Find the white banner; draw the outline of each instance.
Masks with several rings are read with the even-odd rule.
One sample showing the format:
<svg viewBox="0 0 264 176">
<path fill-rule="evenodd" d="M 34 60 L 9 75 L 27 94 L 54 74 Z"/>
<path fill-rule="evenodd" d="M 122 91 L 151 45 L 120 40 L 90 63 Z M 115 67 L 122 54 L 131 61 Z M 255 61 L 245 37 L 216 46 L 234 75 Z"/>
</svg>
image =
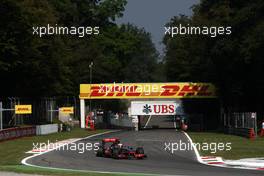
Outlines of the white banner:
<svg viewBox="0 0 264 176">
<path fill-rule="evenodd" d="M 137 101 L 132 101 L 131 104 L 131 115 L 176 115 L 176 110 L 180 105 L 180 104 L 175 102 L 175 101 Z"/>
</svg>

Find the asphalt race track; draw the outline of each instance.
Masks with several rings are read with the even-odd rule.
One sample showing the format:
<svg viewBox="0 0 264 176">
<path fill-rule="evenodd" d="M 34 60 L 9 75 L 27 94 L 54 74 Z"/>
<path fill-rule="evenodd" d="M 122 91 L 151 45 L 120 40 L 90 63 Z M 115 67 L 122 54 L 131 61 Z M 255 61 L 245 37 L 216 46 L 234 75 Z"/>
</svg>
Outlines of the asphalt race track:
<svg viewBox="0 0 264 176">
<path fill-rule="evenodd" d="M 237 176 L 264 175 L 263 171 L 250 170 L 226 168 L 209 166 L 198 163 L 194 151 L 190 150 L 180 151 L 178 150 L 173 153 L 168 150 L 165 151 L 165 143 L 174 142 L 185 142 L 187 145 L 189 142 L 185 134 L 174 129 L 157 129 L 155 130 L 145 130 L 137 132 L 131 131 L 122 131 L 106 134 L 88 139 L 86 139 L 76 142 L 92 143 L 99 142 L 102 138 L 111 137 L 116 137 L 120 138 L 122 143 L 126 145 L 143 146 L 148 157 L 143 160 L 117 160 L 109 158 L 104 158 L 96 157 L 94 151 L 87 151 L 81 154 L 77 151 L 63 150 L 58 151 L 58 150 L 53 151 L 31 158 L 26 163 L 40 166 L 71 169 L 107 172 L 143 173 L 148 174 L 171 175 L 183 175 L 206 176 L 228 176 L 226 175 Z"/>
<path fill-rule="evenodd" d="M 176 127 L 175 118 L 174 116 L 158 116 L 152 115 L 154 116 L 141 116 L 140 119 L 141 124 L 140 127 L 142 129 L 152 129 L 154 126 L 154 128 L 167 129 L 174 129 Z"/>
</svg>

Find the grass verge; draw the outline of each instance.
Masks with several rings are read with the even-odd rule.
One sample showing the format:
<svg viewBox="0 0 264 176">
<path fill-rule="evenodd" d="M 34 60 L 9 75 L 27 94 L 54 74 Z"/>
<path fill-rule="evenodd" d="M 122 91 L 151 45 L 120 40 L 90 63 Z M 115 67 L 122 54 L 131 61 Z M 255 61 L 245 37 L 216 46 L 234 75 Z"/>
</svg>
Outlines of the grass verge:
<svg viewBox="0 0 264 176">
<path fill-rule="evenodd" d="M 189 135 L 192 139 L 194 143 L 200 143 L 198 144 L 206 143 L 210 144 L 215 143 L 223 143 L 226 145 L 227 143 L 231 143 L 231 150 L 227 151 L 223 151 L 217 150 L 215 154 L 214 152 L 215 150 L 208 151 L 204 150 L 199 150 L 201 156 L 220 156 L 224 158 L 225 159 L 236 159 L 249 158 L 264 157 L 264 138 L 259 137 L 254 140 L 251 140 L 243 137 L 237 136 L 218 133 L 190 132 Z"/>
<path fill-rule="evenodd" d="M 75 175 L 82 176 L 120 176 L 120 174 L 116 174 L 100 173 L 85 172 L 77 171 L 72 171 L 49 169 L 45 169 L 32 167 L 28 166 L 20 165 L 10 165 L 6 166 L 0 166 L 0 171 L 14 172 L 18 173 L 43 175 L 61 176 L 77 176 Z M 128 175 L 130 174 L 125 174 Z"/>
<path fill-rule="evenodd" d="M 49 142 L 54 142 L 72 138 L 82 138 L 93 134 L 105 132 L 106 130 L 89 131 L 79 128 L 75 128 L 70 132 L 57 133 L 48 135 L 41 136 L 25 137 L 14 140 L 6 141 L 0 143 L 0 171 L 7 171 L 21 173 L 48 175 L 71 176 L 75 175 L 86 176 L 98 176 L 105 175 L 114 176 L 114 174 L 107 174 L 91 173 L 83 172 L 65 171 L 49 169 L 44 169 L 21 165 L 21 160 L 26 157 L 33 154 L 26 154 L 27 151 L 32 150 L 33 146 L 33 142 L 36 143 L 47 142 L 49 139 Z"/>
</svg>

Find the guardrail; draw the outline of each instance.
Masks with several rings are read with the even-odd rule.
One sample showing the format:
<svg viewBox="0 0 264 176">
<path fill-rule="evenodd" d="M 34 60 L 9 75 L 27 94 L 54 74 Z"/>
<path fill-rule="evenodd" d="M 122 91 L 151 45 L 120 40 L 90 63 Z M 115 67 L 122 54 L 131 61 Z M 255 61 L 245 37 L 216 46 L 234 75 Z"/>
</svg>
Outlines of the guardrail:
<svg viewBox="0 0 264 176">
<path fill-rule="evenodd" d="M 126 118 L 120 118 L 118 119 L 112 118 L 110 119 L 111 125 L 123 127 L 132 127 L 133 126 L 132 123 L 132 119 Z"/>
<path fill-rule="evenodd" d="M 226 128 L 225 133 L 230 134 L 236 135 L 249 138 L 252 139 L 253 139 L 257 136 L 256 135 L 253 128 L 232 128 L 228 127 L 230 128 Z"/>
<path fill-rule="evenodd" d="M 133 129 L 134 127 L 132 121 L 132 119 L 127 117 L 123 118 L 119 118 L 117 119 L 115 118 L 111 118 L 110 121 L 110 128 L 125 129 Z"/>
<path fill-rule="evenodd" d="M 0 131 L 0 141 L 10 140 L 13 139 L 21 137 L 29 136 L 33 136 L 36 135 L 36 127 L 15 127 L 17 128 L 13 128 L 5 129 Z"/>
</svg>

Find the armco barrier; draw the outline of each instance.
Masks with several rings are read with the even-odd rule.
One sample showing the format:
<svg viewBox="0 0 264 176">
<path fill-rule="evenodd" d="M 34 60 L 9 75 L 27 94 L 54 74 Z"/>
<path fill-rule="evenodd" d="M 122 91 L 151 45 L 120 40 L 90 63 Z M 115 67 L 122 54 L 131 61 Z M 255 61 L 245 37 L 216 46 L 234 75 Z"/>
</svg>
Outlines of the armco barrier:
<svg viewBox="0 0 264 176">
<path fill-rule="evenodd" d="M 53 133 L 57 133 L 58 131 L 58 124 L 50 124 L 46 125 L 37 125 L 36 128 L 36 134 L 39 135 L 44 135 Z"/>
<path fill-rule="evenodd" d="M 112 118 L 110 119 L 110 123 L 111 127 L 110 128 L 125 129 L 131 129 L 135 128 L 133 126 L 132 119 L 127 117 L 125 118 L 121 118 L 115 119 L 117 118 Z"/>
<path fill-rule="evenodd" d="M 14 128 L 10 128 L 6 129 L 0 131 L 0 141 L 9 140 L 21 137 L 29 136 L 33 136 L 36 135 L 36 128 L 34 127 L 18 127 Z"/>
<path fill-rule="evenodd" d="M 111 118 L 110 123 L 111 121 L 111 125 L 122 127 L 132 127 L 133 126 L 132 121 L 132 119 L 126 118 L 118 118 L 120 119 Z"/>
<path fill-rule="evenodd" d="M 251 139 L 255 138 L 255 136 L 254 129 L 252 128 L 233 128 L 229 127 L 231 128 L 226 128 L 225 132 L 228 134 L 231 134 L 240 136 L 247 137 Z"/>
</svg>

